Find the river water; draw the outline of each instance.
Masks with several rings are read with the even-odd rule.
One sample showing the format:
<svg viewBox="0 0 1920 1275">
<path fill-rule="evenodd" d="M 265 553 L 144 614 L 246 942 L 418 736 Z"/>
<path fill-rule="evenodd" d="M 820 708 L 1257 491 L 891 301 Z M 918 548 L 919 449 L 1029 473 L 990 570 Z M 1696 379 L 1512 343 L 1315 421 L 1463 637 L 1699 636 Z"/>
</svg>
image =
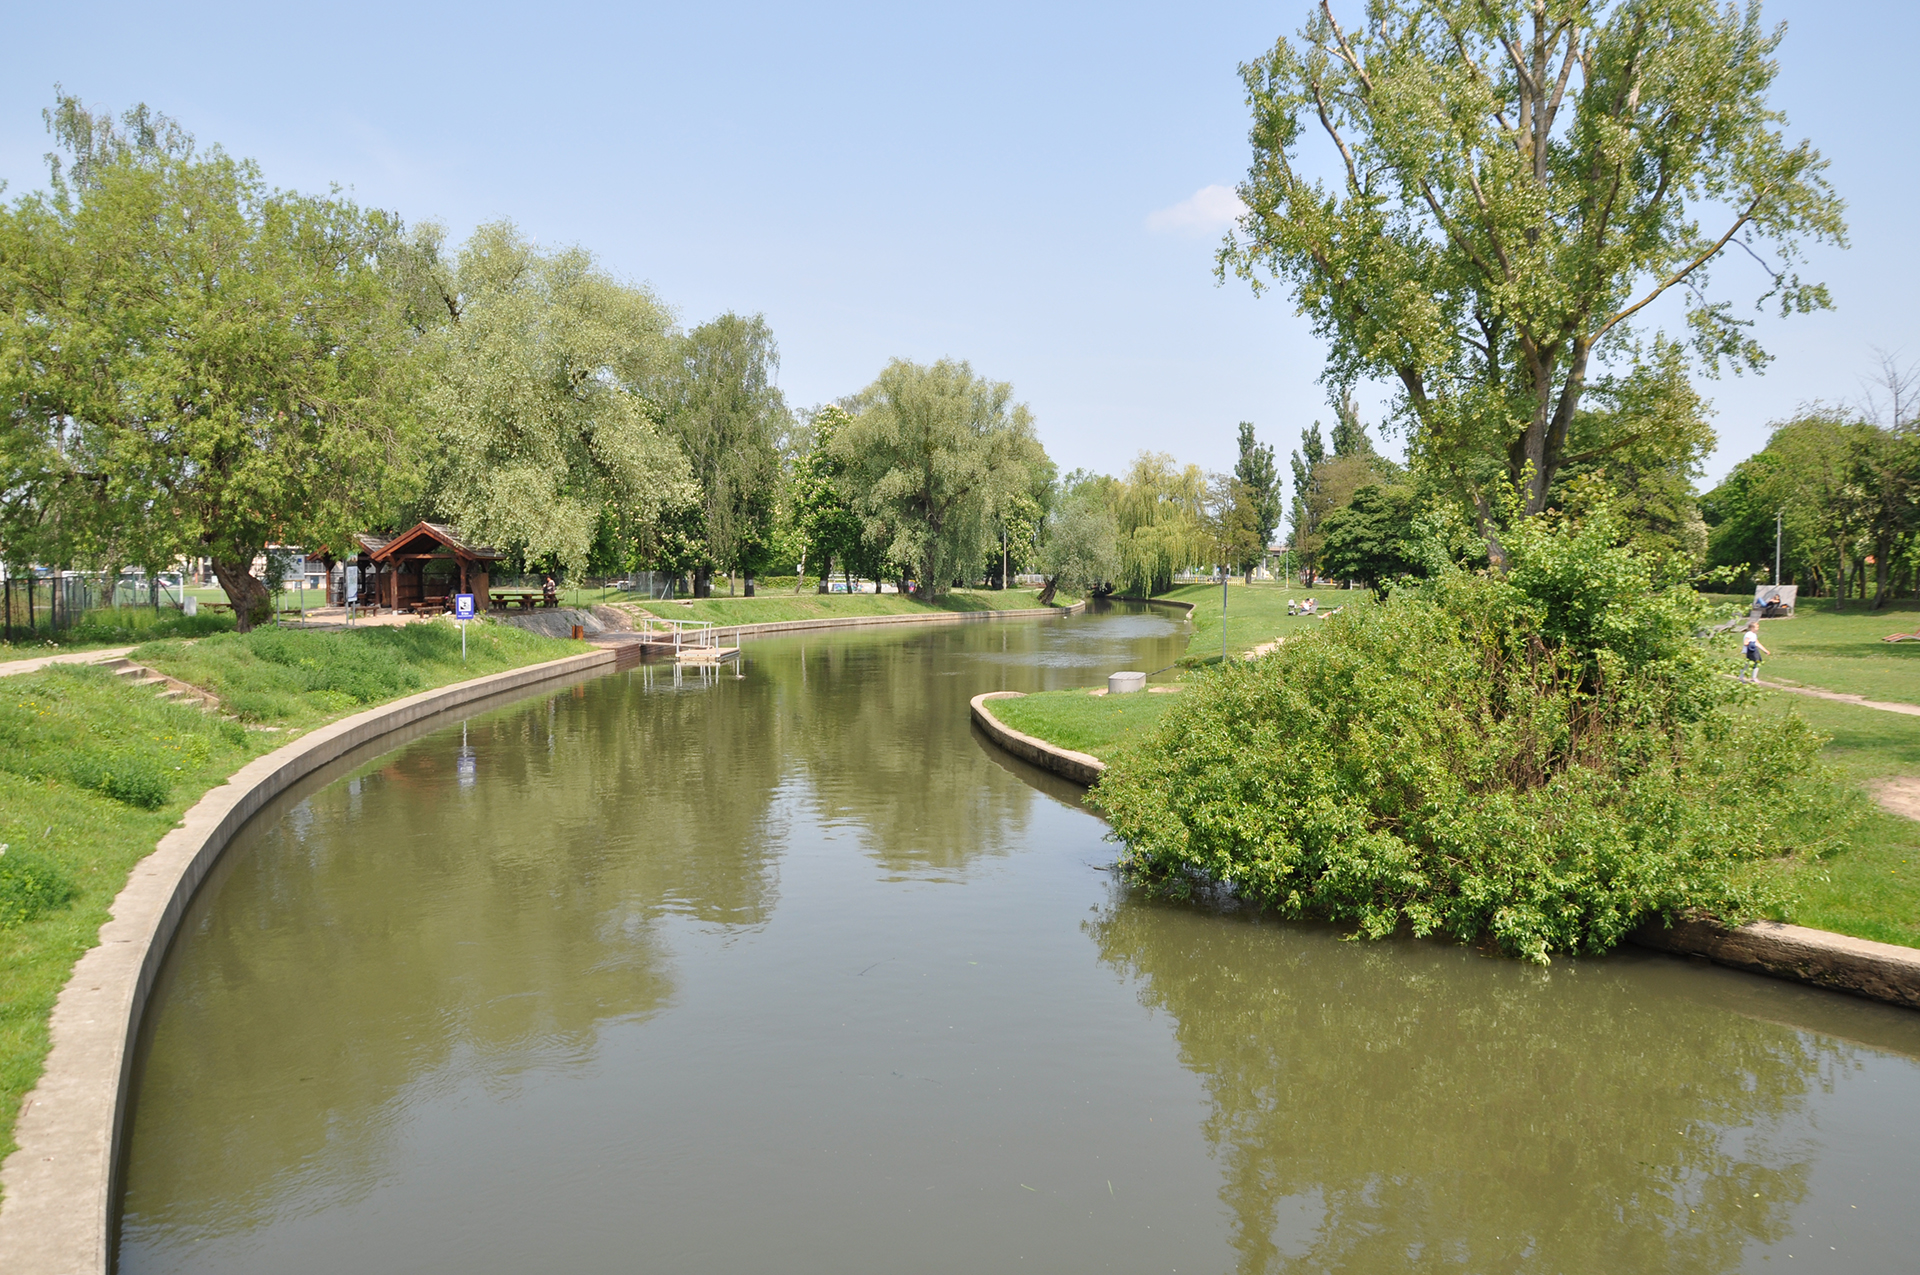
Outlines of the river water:
<svg viewBox="0 0 1920 1275">
<path fill-rule="evenodd" d="M 119 1270 L 145 1272 L 431 1272 L 1732 1271 L 1913 1269 L 1920 1232 L 1920 1015 L 1647 953 L 1534 968 L 1431 942 L 1347 943 L 1329 929 L 1141 901 L 1105 872 L 1116 850 L 1070 788 L 998 754 L 969 727 L 966 701 L 979 691 L 1094 684 L 1115 668 L 1159 669 L 1184 649 L 1184 631 L 1164 617 L 1122 610 L 1067 620 L 843 634 L 751 644 L 738 676 L 652 668 L 585 681 L 387 741 L 313 778 L 252 821 L 197 899 L 168 961 L 141 1054 L 119 1239 Z"/>
</svg>

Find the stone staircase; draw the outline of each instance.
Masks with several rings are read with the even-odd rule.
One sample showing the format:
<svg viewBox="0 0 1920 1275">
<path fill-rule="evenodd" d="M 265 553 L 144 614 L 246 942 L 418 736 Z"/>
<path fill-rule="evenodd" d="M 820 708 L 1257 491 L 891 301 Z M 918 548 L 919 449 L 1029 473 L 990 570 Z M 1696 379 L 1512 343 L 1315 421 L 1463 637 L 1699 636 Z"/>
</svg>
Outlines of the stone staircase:
<svg viewBox="0 0 1920 1275">
<path fill-rule="evenodd" d="M 159 691 L 158 698 L 167 701 L 188 701 L 198 704 L 204 711 L 218 708 L 218 699 L 210 692 L 159 673 L 123 657 L 102 663 L 98 666 L 136 686 L 155 688 Z"/>
</svg>

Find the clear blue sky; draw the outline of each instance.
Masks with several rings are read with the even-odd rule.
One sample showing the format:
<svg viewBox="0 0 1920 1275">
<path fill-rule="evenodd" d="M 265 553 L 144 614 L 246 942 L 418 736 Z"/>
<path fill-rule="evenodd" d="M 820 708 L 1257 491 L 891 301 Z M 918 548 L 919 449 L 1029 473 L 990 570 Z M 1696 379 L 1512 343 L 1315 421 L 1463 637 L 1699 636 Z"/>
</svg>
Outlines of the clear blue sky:
<svg viewBox="0 0 1920 1275">
<path fill-rule="evenodd" d="M 509 217 L 542 242 L 585 244 L 619 275 L 648 282 L 691 324 L 727 309 L 765 312 L 783 348 L 782 386 L 796 406 L 823 402 L 863 387 L 890 356 L 968 358 L 978 372 L 1014 383 L 1060 465 L 1116 471 L 1139 449 L 1165 450 L 1214 470 L 1231 466 L 1235 422 L 1247 418 L 1285 454 L 1310 419 L 1327 419 L 1319 349 L 1284 296 L 1213 284 L 1210 258 L 1218 236 L 1195 192 L 1238 180 L 1249 159 L 1237 66 L 1301 23 L 1308 0 L 1270 5 L 587 5 L 520 6 L 16 5 L 6 18 L 9 73 L 0 84 L 0 171 L 13 195 L 43 184 L 41 115 L 57 80 L 98 108 L 149 102 L 207 141 L 259 160 L 273 184 L 310 190 L 338 182 L 362 201 L 465 231 L 481 221 Z M 1917 171 L 1909 60 L 1920 39 L 1920 5 L 1773 0 L 1765 18 L 1790 23 L 1776 101 L 1832 161 L 1831 177 L 1851 207 L 1852 250 L 1817 255 L 1813 272 L 1835 289 L 1836 313 L 1761 325 L 1776 361 L 1765 376 L 1705 383 L 1722 442 L 1710 478 L 1763 443 L 1766 423 L 1804 400 L 1856 398 L 1876 345 L 1920 355 L 1912 318 L 1919 274 L 1907 231 Z"/>
</svg>

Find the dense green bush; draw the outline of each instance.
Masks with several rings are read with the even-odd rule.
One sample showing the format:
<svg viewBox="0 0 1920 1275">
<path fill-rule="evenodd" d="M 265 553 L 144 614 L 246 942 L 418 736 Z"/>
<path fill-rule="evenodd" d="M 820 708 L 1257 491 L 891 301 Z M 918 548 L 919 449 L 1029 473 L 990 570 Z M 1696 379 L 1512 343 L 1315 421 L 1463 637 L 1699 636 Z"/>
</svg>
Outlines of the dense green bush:
<svg viewBox="0 0 1920 1275">
<path fill-rule="evenodd" d="M 73 882 L 53 863 L 27 852 L 0 845 L 0 930 L 6 930 L 48 914 L 67 904 L 77 892 Z"/>
<path fill-rule="evenodd" d="M 1510 530 L 1504 576 L 1437 565 L 1435 577 L 1372 608 L 1354 608 L 1257 662 L 1224 668 L 1190 688 L 1147 745 L 1117 758 L 1094 794 L 1128 848 L 1121 863 L 1131 881 L 1178 897 L 1219 885 L 1288 916 L 1318 916 L 1355 924 L 1368 936 L 1441 933 L 1544 962 L 1550 953 L 1607 950 L 1647 915 L 1697 909 L 1743 916 L 1783 902 L 1789 827 L 1821 790 L 1808 781 L 1819 741 L 1797 716 L 1760 720 L 1695 632 L 1699 605 L 1688 590 L 1660 587 L 1658 565 L 1616 544 L 1617 532 L 1604 512 L 1577 526 L 1536 519 Z"/>
</svg>

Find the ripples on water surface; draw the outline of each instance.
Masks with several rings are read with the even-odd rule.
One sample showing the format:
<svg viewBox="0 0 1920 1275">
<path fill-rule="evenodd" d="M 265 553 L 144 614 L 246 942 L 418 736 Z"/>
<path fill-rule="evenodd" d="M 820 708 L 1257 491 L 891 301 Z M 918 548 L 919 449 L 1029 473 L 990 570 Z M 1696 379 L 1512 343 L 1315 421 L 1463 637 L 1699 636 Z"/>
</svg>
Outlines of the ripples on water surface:
<svg viewBox="0 0 1920 1275">
<path fill-rule="evenodd" d="M 1101 872 L 1115 851 L 1069 789 L 984 747 L 965 718 L 978 691 L 1092 684 L 1117 667 L 1156 669 L 1178 657 L 1185 638 L 1159 615 L 1119 614 L 1042 624 L 1010 623 L 753 643 L 741 677 L 651 670 L 602 678 L 446 725 L 324 776 L 255 819 L 192 908 L 155 1001 L 130 1145 L 120 1251 L 122 1272 L 927 1271 L 1684 1271 L 1913 1269 L 1920 1170 L 1920 1016 L 1643 953 L 1536 970 L 1431 943 L 1350 944 L 1325 929 L 1141 903 Z"/>
</svg>

